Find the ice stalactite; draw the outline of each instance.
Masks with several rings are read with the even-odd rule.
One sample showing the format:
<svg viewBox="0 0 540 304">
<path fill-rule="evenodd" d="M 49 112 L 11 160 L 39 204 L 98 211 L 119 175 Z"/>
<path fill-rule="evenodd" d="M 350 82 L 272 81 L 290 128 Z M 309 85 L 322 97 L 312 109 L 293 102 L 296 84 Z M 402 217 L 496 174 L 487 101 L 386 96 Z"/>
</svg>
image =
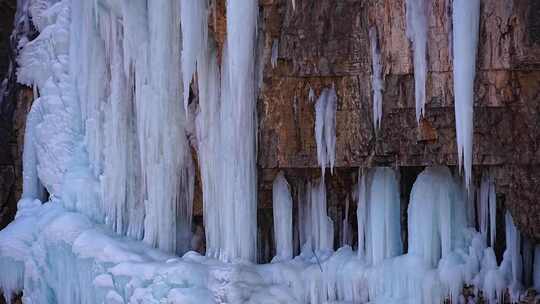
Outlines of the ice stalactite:
<svg viewBox="0 0 540 304">
<path fill-rule="evenodd" d="M 313 250 L 315 252 L 321 251 L 326 252 L 333 249 L 333 237 L 334 235 L 333 222 L 327 214 L 327 208 L 326 187 L 323 177 L 319 181 L 313 182 L 308 182 L 305 191 L 304 196 L 300 198 L 299 217 L 300 243 L 303 252 L 307 250 L 309 252 Z"/>
<path fill-rule="evenodd" d="M 381 121 L 382 117 L 382 93 L 384 86 L 382 78 L 382 65 L 379 45 L 377 31 L 375 27 L 370 27 L 369 32 L 371 50 L 372 62 L 372 74 L 371 78 L 372 82 L 373 100 L 373 123 L 375 129 L 380 128 Z"/>
<path fill-rule="evenodd" d="M 276 68 L 277 64 L 278 57 L 279 53 L 279 41 L 276 39 L 274 39 L 272 46 L 271 58 L 271 62 L 272 68 Z"/>
<path fill-rule="evenodd" d="M 406 5 L 407 31 L 407 37 L 411 40 L 413 48 L 413 62 L 414 68 L 415 90 L 416 118 L 418 122 L 425 112 L 426 94 L 427 64 L 427 55 L 426 51 L 427 47 L 427 30 L 428 32 L 427 17 L 428 13 L 427 10 L 428 0 L 407 0 Z"/>
<path fill-rule="evenodd" d="M 351 226 L 349 222 L 349 217 L 350 201 L 348 195 L 345 202 L 344 218 L 342 222 L 342 226 L 340 247 L 342 247 L 348 245 L 352 245 L 352 240 L 353 236 L 352 235 Z"/>
<path fill-rule="evenodd" d="M 480 231 L 486 240 L 489 240 L 489 244 L 492 248 L 494 245 L 496 233 L 496 200 L 495 185 L 494 178 L 488 174 L 483 174 L 481 181 L 481 185 L 479 191 L 478 201 L 478 205 L 479 223 Z"/>
<path fill-rule="evenodd" d="M 476 58 L 479 30 L 480 0 L 455 0 L 453 3 L 453 57 L 454 95 L 456 130 L 456 135 L 460 168 L 464 168 L 464 174 L 466 185 L 470 185 L 472 165 L 473 123 L 474 90 L 474 86 L 476 67 Z"/>
<path fill-rule="evenodd" d="M 324 88 L 315 105 L 315 136 L 317 147 L 317 158 L 322 171 L 323 176 L 327 165 L 329 165 L 332 173 L 335 161 L 336 127 L 337 96 L 334 88 Z"/>
<path fill-rule="evenodd" d="M 402 248 L 400 220 L 400 202 L 399 189 L 396 177 L 394 172 L 391 168 L 378 167 L 369 171 L 367 176 L 359 176 L 358 202 L 357 217 L 358 217 L 359 241 L 358 245 L 359 251 L 364 253 L 368 263 L 373 264 L 380 264 L 384 259 L 396 256 L 402 253 Z"/>
<path fill-rule="evenodd" d="M 502 270 L 507 274 L 507 278 L 509 283 L 508 290 L 511 299 L 514 303 L 519 299 L 519 295 L 522 288 L 522 284 L 523 264 L 521 252 L 521 235 L 514 224 L 512 216 L 510 215 L 509 211 L 506 211 L 505 218 L 505 226 L 506 248 L 501 266 Z"/>
<path fill-rule="evenodd" d="M 466 218 L 464 202 L 458 194 L 459 188 L 455 184 L 448 168 L 442 167 L 432 167 L 426 169 L 419 175 L 412 188 L 408 213 L 409 253 L 421 256 L 426 261 L 435 267 L 441 258 L 445 258 L 457 245 L 462 243 L 462 230 L 466 228 Z"/>
<path fill-rule="evenodd" d="M 292 203 L 292 199 L 290 191 L 290 187 L 282 172 L 280 172 L 275 179 L 273 183 L 273 208 L 274 232 L 276 255 L 273 261 L 282 261 L 291 259 L 293 255 L 292 224 L 292 212 L 293 208 Z"/>
<path fill-rule="evenodd" d="M 188 113 L 188 105 L 190 89 L 190 84 L 195 73 L 198 62 L 201 60 L 200 56 L 205 54 L 208 43 L 208 14 L 207 1 L 203 1 L 181 0 L 181 5 L 180 9 L 181 13 L 182 45 L 182 52 L 181 56 L 182 60 L 183 97 L 185 113 Z"/>
</svg>

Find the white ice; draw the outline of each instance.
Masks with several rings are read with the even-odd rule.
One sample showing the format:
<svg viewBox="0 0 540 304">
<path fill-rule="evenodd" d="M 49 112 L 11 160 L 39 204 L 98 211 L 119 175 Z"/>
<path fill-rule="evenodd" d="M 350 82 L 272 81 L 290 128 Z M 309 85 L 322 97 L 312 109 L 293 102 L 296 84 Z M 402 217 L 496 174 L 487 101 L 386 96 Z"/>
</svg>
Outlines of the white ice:
<svg viewBox="0 0 540 304">
<path fill-rule="evenodd" d="M 375 129 L 380 128 L 381 121 L 382 117 L 382 93 L 384 86 L 382 78 L 382 65 L 380 51 L 378 42 L 378 38 L 377 31 L 375 27 L 370 27 L 369 32 L 372 61 L 372 76 L 373 106 L 373 123 Z"/>
<path fill-rule="evenodd" d="M 332 173 L 334 168 L 335 160 L 336 130 L 336 120 L 337 100 L 337 96 L 334 88 L 324 88 L 315 105 L 315 136 L 317 147 L 317 156 L 318 162 L 321 167 L 322 174 L 324 175 L 326 166 L 329 165 Z"/>
<path fill-rule="evenodd" d="M 413 48 L 413 61 L 414 69 L 415 91 L 416 118 L 418 122 L 425 112 L 426 94 L 427 64 L 427 55 L 426 51 L 427 47 L 427 35 L 428 27 L 427 23 L 428 7 L 429 1 L 425 0 L 407 0 L 406 4 L 407 32 L 407 37 L 411 40 Z"/>
<path fill-rule="evenodd" d="M 463 167 L 465 172 L 464 176 L 467 187 L 471 184 L 473 129 L 474 86 L 476 67 L 476 59 L 479 30 L 480 0 L 455 0 L 453 4 L 453 57 L 454 95 L 456 130 L 456 135 L 460 168 Z"/>
</svg>

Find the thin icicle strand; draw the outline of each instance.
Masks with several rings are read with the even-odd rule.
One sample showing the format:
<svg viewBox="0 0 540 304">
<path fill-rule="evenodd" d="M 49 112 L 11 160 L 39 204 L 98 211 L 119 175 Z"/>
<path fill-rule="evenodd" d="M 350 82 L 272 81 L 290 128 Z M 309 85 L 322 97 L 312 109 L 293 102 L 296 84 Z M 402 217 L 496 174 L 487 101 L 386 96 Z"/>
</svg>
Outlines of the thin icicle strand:
<svg viewBox="0 0 540 304">
<path fill-rule="evenodd" d="M 375 129 L 380 128 L 382 117 L 382 93 L 383 89 L 382 72 L 382 67 L 380 51 L 378 43 L 377 31 L 375 27 L 371 27 L 369 30 L 370 43 L 371 47 L 372 63 L 372 76 L 373 106 L 373 123 Z"/>
</svg>

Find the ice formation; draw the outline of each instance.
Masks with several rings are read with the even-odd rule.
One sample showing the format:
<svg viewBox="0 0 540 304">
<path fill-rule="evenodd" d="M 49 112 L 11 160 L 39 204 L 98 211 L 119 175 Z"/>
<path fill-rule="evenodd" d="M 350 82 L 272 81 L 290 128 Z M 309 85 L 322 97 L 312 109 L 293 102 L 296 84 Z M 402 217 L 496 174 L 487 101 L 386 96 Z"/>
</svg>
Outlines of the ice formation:
<svg viewBox="0 0 540 304">
<path fill-rule="evenodd" d="M 40 33 L 37 38 L 24 44 L 19 57 L 18 81 L 34 87 L 37 97 L 28 116 L 23 155 L 24 189 L 14 221 L 0 233 L 0 289 L 10 303 L 16 293 L 23 292 L 23 303 L 348 303 L 439 303 L 447 298 L 458 299 L 465 283 L 494 304 L 507 292 L 517 302 L 524 288 L 523 274 L 531 276 L 536 288 L 540 289 L 540 249 L 524 244 L 509 212 L 505 216 L 506 251 L 499 265 L 492 247 L 495 239 L 495 180 L 487 173 L 479 188 L 479 232 L 475 231 L 468 190 L 444 167 L 428 167 L 418 176 L 411 193 L 408 211 L 408 252 L 402 254 L 400 199 L 397 174 L 390 168 L 374 168 L 359 172 L 357 188 L 350 196 L 357 199 L 358 253 L 350 247 L 348 203 L 343 222 L 332 222 L 327 204 L 328 197 L 324 176 L 290 186 L 280 173 L 274 183 L 274 227 L 278 252 L 272 264 L 255 264 L 257 227 L 256 132 L 254 68 L 257 1 L 227 1 L 227 43 L 219 66 L 216 47 L 205 37 L 208 3 L 176 0 L 72 1 L 30 0 L 21 4 L 18 21 L 31 17 Z M 315 104 L 318 160 L 322 168 L 334 166 L 335 153 L 336 91 L 327 87 Z M 193 142 L 199 159 L 204 207 L 206 257 L 190 250 L 194 168 L 188 135 Z M 343 225 L 342 247 L 334 251 L 334 225 Z M 198 99 L 186 103 L 193 78 L 197 81 Z M 298 195 L 298 209 L 293 211 L 292 187 Z M 194 112 L 194 131 L 185 109 Z M 300 255 L 293 257 L 294 243 L 301 247 Z M 293 228 L 293 212 L 298 212 L 298 220 Z M 293 230 L 298 231 L 298 242 L 293 241 Z M 474 296 L 457 301 L 472 302 Z"/>
<path fill-rule="evenodd" d="M 293 233 L 292 220 L 292 211 L 293 213 L 292 199 L 290 191 L 290 187 L 282 172 L 280 172 L 274 180 L 272 193 L 273 195 L 273 208 L 274 228 L 276 255 L 273 261 L 279 261 L 291 259 L 293 255 L 293 242 L 292 237 Z"/>
<path fill-rule="evenodd" d="M 202 1 L 182 0 L 180 4 L 182 37 L 182 52 L 181 56 L 182 60 L 181 64 L 182 68 L 183 89 L 184 99 L 184 107 L 187 114 L 188 112 L 188 105 L 190 88 L 190 84 L 196 71 L 197 63 L 203 59 L 199 57 L 205 55 L 207 46 L 208 29 L 207 12 L 207 1 Z"/>
<path fill-rule="evenodd" d="M 460 167 L 463 166 L 466 185 L 470 185 L 472 165 L 473 123 L 474 87 L 476 64 L 476 59 L 479 30 L 480 0 L 457 0 L 453 2 L 453 57 L 454 95 L 456 130 L 456 135 Z"/>
<path fill-rule="evenodd" d="M 379 46 L 378 41 L 377 31 L 375 27 L 371 27 L 369 30 L 370 43 L 371 47 L 372 65 L 372 80 L 373 102 L 373 123 L 375 129 L 380 128 L 380 125 L 382 117 L 382 93 L 383 89 L 382 70 L 382 66 Z"/>
<path fill-rule="evenodd" d="M 335 155 L 336 133 L 335 135 L 336 125 L 337 95 L 334 88 L 324 88 L 315 105 L 315 115 L 316 119 L 315 124 L 315 136 L 317 147 L 317 156 L 318 162 L 321 168 L 323 176 L 324 174 L 326 166 L 329 165 L 332 173 L 335 161 Z"/>
<path fill-rule="evenodd" d="M 427 30 L 428 32 L 427 17 L 428 13 L 427 10 L 428 0 L 407 0 L 406 5 L 407 31 L 407 37 L 411 40 L 413 48 L 413 62 L 414 68 L 415 92 L 416 118 L 418 122 L 425 112 L 426 94 L 427 64 L 427 55 L 426 51 L 427 47 Z"/>
<path fill-rule="evenodd" d="M 489 245 L 494 246 L 495 239 L 496 233 L 496 206 L 495 183 L 493 177 L 487 174 L 482 176 L 481 185 L 479 190 L 478 201 L 477 199 L 478 205 L 479 223 L 480 231 L 486 240 L 490 240 Z M 489 239 L 488 236 L 488 231 L 489 233 Z"/>
<path fill-rule="evenodd" d="M 362 175 L 359 179 L 358 188 L 358 209 L 357 209 L 359 240 L 358 247 L 359 254 L 366 257 L 367 262 L 373 264 L 380 264 L 384 259 L 396 256 L 402 254 L 402 249 L 400 219 L 400 200 L 398 184 L 393 169 L 380 167 L 374 169 L 367 173 L 367 176 Z"/>
<path fill-rule="evenodd" d="M 275 38 L 272 45 L 271 62 L 272 68 L 275 68 L 277 65 L 278 56 L 279 48 L 279 41 L 276 39 Z"/>
<path fill-rule="evenodd" d="M 332 219 L 327 215 L 327 208 L 326 187 L 324 177 L 318 181 L 308 182 L 304 192 L 299 200 L 302 202 L 299 211 L 299 218 L 300 245 L 303 251 L 315 252 L 314 254 L 323 252 L 328 253 L 334 248 L 333 241 L 334 232 Z"/>
</svg>

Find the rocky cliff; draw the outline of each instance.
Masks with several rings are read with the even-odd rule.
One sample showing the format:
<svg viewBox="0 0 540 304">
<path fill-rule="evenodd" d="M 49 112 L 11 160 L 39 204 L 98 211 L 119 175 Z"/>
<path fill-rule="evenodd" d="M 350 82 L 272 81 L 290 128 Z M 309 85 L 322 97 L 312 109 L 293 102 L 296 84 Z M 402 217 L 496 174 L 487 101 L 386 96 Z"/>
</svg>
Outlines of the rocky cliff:
<svg viewBox="0 0 540 304">
<path fill-rule="evenodd" d="M 402 191 L 406 194 L 421 166 L 440 164 L 454 166 L 458 163 L 455 133 L 452 61 L 452 6 L 450 0 L 428 1 L 428 68 L 426 113 L 418 125 L 415 116 L 414 78 L 412 61 L 413 51 L 406 33 L 406 0 L 339 1 L 327 0 L 314 1 L 296 0 L 295 7 L 290 0 L 260 1 L 260 41 L 262 48 L 262 82 L 258 100 L 259 118 L 259 154 L 261 201 L 262 207 L 271 206 L 271 181 L 278 170 L 285 169 L 290 180 L 303 173 L 318 174 L 314 129 L 315 117 L 314 103 L 307 98 L 311 87 L 318 97 L 323 88 L 335 86 L 338 97 L 336 120 L 336 159 L 337 173 L 332 176 L 330 188 L 337 187 L 331 204 L 342 210 L 347 194 L 351 192 L 353 168 L 389 165 L 399 169 L 402 177 Z M 474 124 L 473 171 L 478 179 L 483 170 L 492 170 L 496 177 L 499 208 L 509 208 L 523 234 L 540 242 L 540 209 L 538 185 L 540 181 L 540 37 L 540 4 L 535 0 L 513 1 L 483 0 L 481 4 L 480 29 L 474 104 Z M 373 128 L 371 75 L 370 26 L 377 30 L 382 60 L 384 85 L 382 122 L 379 131 Z M 277 66 L 271 66 L 271 51 L 273 44 L 278 46 Z M 403 195 L 403 204 L 407 204 L 407 195 Z"/>
</svg>

